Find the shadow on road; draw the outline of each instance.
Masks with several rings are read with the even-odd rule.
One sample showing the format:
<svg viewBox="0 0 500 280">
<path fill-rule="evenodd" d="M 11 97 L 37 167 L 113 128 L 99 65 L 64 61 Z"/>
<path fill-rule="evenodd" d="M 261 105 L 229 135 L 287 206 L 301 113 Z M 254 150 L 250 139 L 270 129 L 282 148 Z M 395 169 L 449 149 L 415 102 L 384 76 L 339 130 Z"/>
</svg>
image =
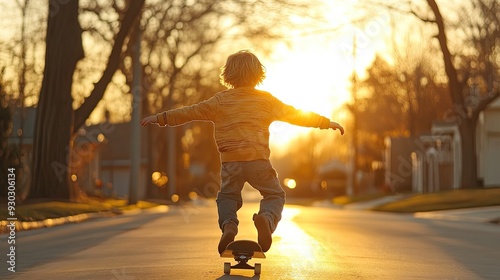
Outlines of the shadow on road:
<svg viewBox="0 0 500 280">
<path fill-rule="evenodd" d="M 15 270 L 23 271 L 70 255 L 99 245 L 107 240 L 132 230 L 137 229 L 150 222 L 161 217 L 163 214 L 157 214 L 126 216 L 118 216 L 110 219 L 106 218 L 54 227 L 37 229 L 29 231 L 18 232 L 19 238 L 24 241 L 18 246 L 18 255 L 25 256 L 22 263 L 19 263 Z M 10 273 L 6 269 L 0 272 L 0 278 Z M 6 254 L 2 254 L 0 260 L 1 264 L 6 262 Z M 5 248 L 0 247 L 1 251 L 5 253 Z"/>
<path fill-rule="evenodd" d="M 260 279 L 260 275 L 255 275 L 252 277 L 241 275 L 224 275 L 215 279 L 217 280 L 236 280 L 238 279 L 243 280 L 256 279 L 254 280 Z"/>
</svg>

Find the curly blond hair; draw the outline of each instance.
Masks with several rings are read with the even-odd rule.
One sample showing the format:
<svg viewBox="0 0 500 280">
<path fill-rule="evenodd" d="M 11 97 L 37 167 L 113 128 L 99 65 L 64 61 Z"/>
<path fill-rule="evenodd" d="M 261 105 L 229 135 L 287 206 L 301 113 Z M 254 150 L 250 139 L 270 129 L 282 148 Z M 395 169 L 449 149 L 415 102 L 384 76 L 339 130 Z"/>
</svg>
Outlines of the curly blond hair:
<svg viewBox="0 0 500 280">
<path fill-rule="evenodd" d="M 265 78 L 265 67 L 260 62 L 258 58 L 251 52 L 247 50 L 242 50 L 229 56 L 225 64 L 221 69 L 220 80 L 221 84 L 228 88 L 247 87 L 254 87 L 262 82 Z"/>
</svg>

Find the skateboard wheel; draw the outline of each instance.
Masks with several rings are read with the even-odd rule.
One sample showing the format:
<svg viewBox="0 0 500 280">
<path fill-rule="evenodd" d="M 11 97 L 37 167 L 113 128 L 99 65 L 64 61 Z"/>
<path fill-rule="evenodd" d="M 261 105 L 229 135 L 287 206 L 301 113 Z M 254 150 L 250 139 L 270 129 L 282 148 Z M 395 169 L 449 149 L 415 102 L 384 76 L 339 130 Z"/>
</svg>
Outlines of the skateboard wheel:
<svg viewBox="0 0 500 280">
<path fill-rule="evenodd" d="M 226 274 L 230 274 L 231 268 L 231 263 L 227 262 L 225 262 L 224 265 L 224 273 Z"/>
<path fill-rule="evenodd" d="M 255 266 L 254 270 L 255 274 L 256 275 L 260 275 L 261 273 L 261 265 L 260 263 L 256 263 Z"/>
</svg>

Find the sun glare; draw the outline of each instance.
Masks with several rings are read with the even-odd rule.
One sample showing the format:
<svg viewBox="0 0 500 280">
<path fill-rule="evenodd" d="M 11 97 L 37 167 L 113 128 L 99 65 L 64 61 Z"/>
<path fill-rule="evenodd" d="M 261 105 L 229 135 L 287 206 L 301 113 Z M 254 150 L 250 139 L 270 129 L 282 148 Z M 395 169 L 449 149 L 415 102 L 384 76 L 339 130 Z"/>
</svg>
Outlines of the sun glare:
<svg viewBox="0 0 500 280">
<path fill-rule="evenodd" d="M 346 115 L 341 112 L 344 104 L 351 101 L 351 80 L 353 69 L 361 76 L 373 60 L 377 52 L 383 50 L 383 31 L 387 23 L 386 18 L 382 15 L 368 22 L 365 27 L 347 27 L 340 31 L 322 36 L 314 36 L 294 37 L 291 47 L 281 44 L 276 47 L 268 60 L 263 60 L 266 70 L 266 78 L 260 88 L 270 92 L 282 101 L 299 109 L 315 112 L 338 122 L 344 122 Z M 282 151 L 287 148 L 287 144 L 299 135 L 311 130 L 282 123 L 274 123 L 271 127 L 271 145 Z M 332 28 L 345 24 L 348 19 L 335 16 L 327 17 Z M 332 10 L 325 13 L 334 15 L 342 7 L 346 9 L 348 4 L 344 5 L 338 3 L 334 5 L 327 2 L 327 6 Z M 356 57 L 353 58 L 353 49 L 354 41 L 356 41 Z"/>
<path fill-rule="evenodd" d="M 335 119 L 332 113 L 340 108 L 343 104 L 349 100 L 348 84 L 344 77 L 334 72 L 339 71 L 332 66 L 332 61 L 335 59 L 324 50 L 321 51 L 312 46 L 312 49 L 300 50 L 286 50 L 288 49 L 277 50 L 281 59 L 270 62 L 266 65 L 267 73 L 267 77 L 263 84 L 260 88 L 270 92 L 285 103 L 293 106 L 298 109 L 317 113 L 331 119 Z M 290 140 L 301 134 L 307 133 L 311 129 L 294 126 L 284 123 L 273 123 L 270 128 L 271 134 L 271 145 L 282 146 L 286 146 Z"/>
<path fill-rule="evenodd" d="M 277 229 L 274 234 L 274 238 L 280 241 L 272 245 L 277 247 L 273 250 L 274 254 L 279 254 L 274 258 L 284 260 L 282 262 L 292 264 L 287 266 L 288 275 L 286 275 L 287 279 L 304 279 L 304 271 L 305 271 L 312 266 L 317 267 L 320 262 L 321 264 L 321 258 L 326 256 L 327 254 L 319 241 L 318 241 L 307 233 L 292 220 L 301 213 L 301 210 L 293 207 L 285 207 L 282 215 L 282 219 Z M 299 262 L 293 260 L 297 258 L 301 258 Z"/>
</svg>

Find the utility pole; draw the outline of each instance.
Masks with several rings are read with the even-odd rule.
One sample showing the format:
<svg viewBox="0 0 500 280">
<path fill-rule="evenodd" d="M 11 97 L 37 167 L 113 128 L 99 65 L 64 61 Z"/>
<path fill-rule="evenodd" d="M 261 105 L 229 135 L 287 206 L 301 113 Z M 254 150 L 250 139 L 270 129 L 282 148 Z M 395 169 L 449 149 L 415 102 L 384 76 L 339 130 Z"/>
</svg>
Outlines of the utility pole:
<svg viewBox="0 0 500 280">
<path fill-rule="evenodd" d="M 356 42 L 356 35 L 354 35 L 353 40 L 353 62 L 352 85 L 352 99 L 353 99 L 351 108 L 352 118 L 352 130 L 351 135 L 352 135 L 350 172 L 347 186 L 346 195 L 350 196 L 354 195 L 355 191 L 357 187 L 357 161 L 358 151 L 357 147 L 358 141 L 357 108 L 357 78 L 355 66 L 357 45 Z"/>
<path fill-rule="evenodd" d="M 131 154 L 130 177 L 129 193 L 128 204 L 136 204 L 138 201 L 138 189 L 140 184 L 141 156 L 141 131 L 140 122 L 142 106 L 141 101 L 142 103 L 142 67 L 140 63 L 141 43 L 142 33 L 139 26 L 140 22 L 138 19 L 136 31 L 136 40 L 133 51 L 133 72 L 132 107 L 131 130 Z"/>
<path fill-rule="evenodd" d="M 177 159 L 176 138 L 177 140 L 176 133 L 176 127 L 167 127 L 167 175 L 168 179 L 167 186 L 168 197 L 170 200 L 176 192 L 177 182 Z M 173 109 L 174 100 L 172 96 L 175 88 L 173 83 L 171 82 L 167 109 Z"/>
</svg>

